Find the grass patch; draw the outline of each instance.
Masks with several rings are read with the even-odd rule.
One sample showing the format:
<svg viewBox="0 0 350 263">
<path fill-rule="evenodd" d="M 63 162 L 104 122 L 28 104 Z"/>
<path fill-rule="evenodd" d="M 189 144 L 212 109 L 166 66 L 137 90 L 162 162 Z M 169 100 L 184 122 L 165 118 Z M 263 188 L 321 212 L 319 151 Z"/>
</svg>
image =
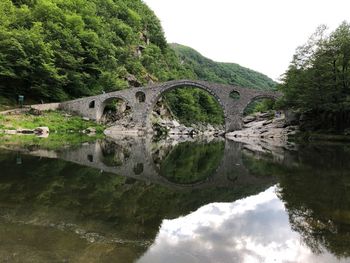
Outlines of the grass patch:
<svg viewBox="0 0 350 263">
<path fill-rule="evenodd" d="M 69 116 L 63 112 L 57 111 L 47 111 L 41 113 L 43 114 L 39 116 L 35 116 L 28 113 L 15 115 L 1 115 L 0 124 L 7 129 L 11 127 L 15 129 L 33 129 L 37 127 L 45 126 L 49 128 L 51 133 L 55 132 L 58 133 L 80 133 L 84 130 L 90 127 L 96 129 L 96 133 L 103 133 L 105 127 L 92 121 L 87 121 L 78 116 Z"/>
<path fill-rule="evenodd" d="M 70 146 L 80 145 L 85 142 L 90 142 L 105 137 L 103 133 L 105 126 L 96 123 L 92 121 L 87 121 L 78 116 L 72 116 L 60 111 L 45 111 L 39 116 L 35 116 L 28 113 L 13 115 L 0 115 L 0 129 L 12 130 L 21 129 L 33 129 L 38 127 L 47 126 L 50 130 L 49 138 L 41 138 L 34 135 L 5 135 L 0 133 L 0 145 L 8 147 L 15 146 L 25 148 L 30 148 L 32 149 L 36 147 L 43 149 L 51 149 L 53 150 Z M 90 137 L 82 132 L 88 128 L 93 128 L 96 130 L 96 134 Z"/>
</svg>

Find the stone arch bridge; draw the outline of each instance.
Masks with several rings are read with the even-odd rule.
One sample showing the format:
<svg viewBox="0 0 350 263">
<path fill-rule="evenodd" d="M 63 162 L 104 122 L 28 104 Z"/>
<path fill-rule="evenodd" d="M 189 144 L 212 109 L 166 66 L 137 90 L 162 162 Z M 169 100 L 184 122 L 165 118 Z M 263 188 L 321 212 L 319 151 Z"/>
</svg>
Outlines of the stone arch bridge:
<svg viewBox="0 0 350 263">
<path fill-rule="evenodd" d="M 60 103 L 60 109 L 75 113 L 93 120 L 100 121 L 103 115 L 104 109 L 110 99 L 121 99 L 125 101 L 131 109 L 132 119 L 132 126 L 139 130 L 147 131 L 151 131 L 151 114 L 155 105 L 164 92 L 181 87 L 196 87 L 205 90 L 215 97 L 223 109 L 225 122 L 225 131 L 228 132 L 241 129 L 243 112 L 249 103 L 258 98 L 270 98 L 275 99 L 281 96 L 281 93 L 273 91 L 264 91 L 236 86 L 212 83 L 194 80 L 177 80 L 144 87 L 139 87 L 122 90 L 74 100 Z M 237 94 L 237 99 L 233 98 L 229 95 L 233 92 Z"/>
</svg>

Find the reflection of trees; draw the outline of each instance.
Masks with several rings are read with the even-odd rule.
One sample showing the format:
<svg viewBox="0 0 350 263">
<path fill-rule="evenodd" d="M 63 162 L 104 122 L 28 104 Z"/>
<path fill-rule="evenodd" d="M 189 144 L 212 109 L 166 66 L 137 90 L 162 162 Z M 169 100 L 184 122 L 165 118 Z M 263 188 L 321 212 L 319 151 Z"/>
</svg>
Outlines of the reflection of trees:
<svg viewBox="0 0 350 263">
<path fill-rule="evenodd" d="M 219 166 L 224 154 L 224 142 L 220 141 L 208 143 L 200 142 L 187 142 L 181 143 L 175 147 L 163 161 L 160 166 L 160 174 L 171 181 L 182 184 L 200 182 L 213 175 L 217 167 Z"/>
<path fill-rule="evenodd" d="M 292 228 L 300 234 L 304 242 L 316 253 L 321 253 L 324 248 L 340 257 L 350 257 L 350 193 L 349 189 L 350 183 L 350 157 L 349 146 L 309 146 L 300 149 L 294 156 L 294 163 L 289 161 L 288 166 L 272 162 L 271 158 L 253 165 L 255 172 L 262 171 L 273 173 L 279 176 L 279 196 L 284 202 L 288 212 Z"/>
</svg>

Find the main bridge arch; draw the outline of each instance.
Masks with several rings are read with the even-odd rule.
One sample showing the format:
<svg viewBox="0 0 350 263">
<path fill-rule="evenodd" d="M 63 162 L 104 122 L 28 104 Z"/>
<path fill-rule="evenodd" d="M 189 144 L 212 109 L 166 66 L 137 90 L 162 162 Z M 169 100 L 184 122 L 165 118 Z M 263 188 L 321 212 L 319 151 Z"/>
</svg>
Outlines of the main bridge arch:
<svg viewBox="0 0 350 263">
<path fill-rule="evenodd" d="M 212 86 L 207 83 L 196 81 L 191 81 L 185 80 L 183 81 L 176 81 L 168 82 L 155 89 L 147 105 L 146 113 L 147 117 L 145 120 L 144 124 L 149 130 L 151 127 L 151 118 L 152 112 L 156 104 L 159 100 L 165 93 L 178 88 L 198 88 L 207 92 L 214 97 L 222 109 L 224 115 L 225 125 L 226 128 L 226 122 L 228 114 L 226 105 L 218 89 Z"/>
</svg>

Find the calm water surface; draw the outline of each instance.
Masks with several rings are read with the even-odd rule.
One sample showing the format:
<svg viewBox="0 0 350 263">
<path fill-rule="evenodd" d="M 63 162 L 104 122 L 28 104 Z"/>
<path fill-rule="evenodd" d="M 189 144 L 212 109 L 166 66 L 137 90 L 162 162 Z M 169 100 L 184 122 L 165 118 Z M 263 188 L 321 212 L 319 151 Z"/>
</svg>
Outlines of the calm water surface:
<svg viewBox="0 0 350 263">
<path fill-rule="evenodd" d="M 140 262 L 144 263 L 213 262 L 350 262 L 350 145 L 315 145 L 299 146 L 294 150 L 272 149 L 268 147 L 258 151 L 248 146 L 225 140 L 187 141 L 165 141 L 153 142 L 146 139 L 123 138 L 116 140 L 98 141 L 70 149 L 50 151 L 34 147 L 0 150 L 0 262 Z"/>
</svg>

